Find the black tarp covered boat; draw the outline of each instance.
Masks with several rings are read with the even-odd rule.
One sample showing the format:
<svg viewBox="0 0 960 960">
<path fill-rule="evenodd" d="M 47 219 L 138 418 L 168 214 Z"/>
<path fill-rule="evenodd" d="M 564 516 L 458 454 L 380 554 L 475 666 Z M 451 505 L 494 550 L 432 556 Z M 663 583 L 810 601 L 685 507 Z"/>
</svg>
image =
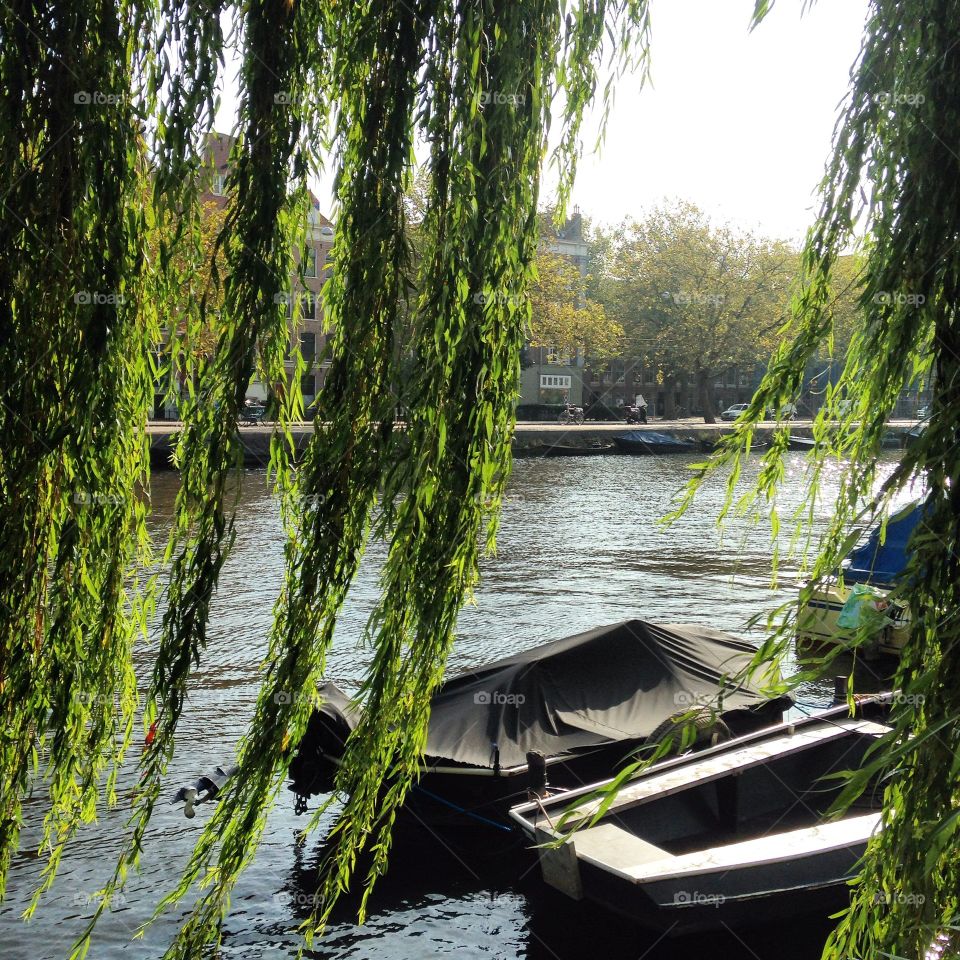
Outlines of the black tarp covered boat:
<svg viewBox="0 0 960 960">
<path fill-rule="evenodd" d="M 669 453 L 697 452 L 701 447 L 694 441 L 677 437 L 671 434 L 654 431 L 637 430 L 613 438 L 613 443 L 620 452 L 633 455 L 655 455 Z"/>
<path fill-rule="evenodd" d="M 418 819 L 466 824 L 492 818 L 505 823 L 507 808 L 525 798 L 528 784 L 528 754 L 543 754 L 550 787 L 569 788 L 610 774 L 643 742 L 676 727 L 669 719 L 703 707 L 703 739 L 741 733 L 778 720 L 789 699 L 765 700 L 758 683 L 738 684 L 732 680 L 751 660 L 755 648 L 727 634 L 703 626 L 655 624 L 640 620 L 630 620 L 552 642 L 464 672 L 446 681 L 433 697 L 423 773 L 406 805 Z M 293 790 L 302 797 L 329 791 L 346 739 L 360 717 L 346 694 L 333 683 L 325 683 L 320 690 L 325 702 L 314 714 L 290 768 Z"/>
</svg>

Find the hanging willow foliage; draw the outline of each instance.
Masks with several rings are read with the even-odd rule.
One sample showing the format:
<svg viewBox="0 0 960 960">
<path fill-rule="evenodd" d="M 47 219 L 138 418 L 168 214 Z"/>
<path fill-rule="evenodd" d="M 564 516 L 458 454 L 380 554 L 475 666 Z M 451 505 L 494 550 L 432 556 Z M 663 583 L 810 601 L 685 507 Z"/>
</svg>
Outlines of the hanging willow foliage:
<svg viewBox="0 0 960 960">
<path fill-rule="evenodd" d="M 11 3 L 0 11 L 0 250 L 0 429 L 4 437 L 0 459 L 0 601 L 3 609 L 0 646 L 0 890 L 4 884 L 21 825 L 21 800 L 33 768 L 48 778 L 50 802 L 41 849 L 48 857 L 43 886 L 52 882 L 63 846 L 81 823 L 92 819 L 101 801 L 115 802 L 115 781 L 132 728 L 136 694 L 130 649 L 149 612 L 149 593 L 130 581 L 146 559 L 145 509 L 139 495 L 148 469 L 145 422 L 151 379 L 145 343 L 157 340 L 153 316 L 142 304 L 145 218 L 141 202 L 146 166 L 134 102 L 137 76 L 145 69 L 137 38 L 150 27 L 147 13 L 124 5 L 92 4 L 77 6 Z"/>
<path fill-rule="evenodd" d="M 0 431 L 0 599 L 0 891 L 18 841 L 21 799 L 32 777 L 48 780 L 44 886 L 52 883 L 65 841 L 113 795 L 137 703 L 131 650 L 153 610 L 150 583 L 137 582 L 149 559 L 142 491 L 149 485 L 145 422 L 157 373 L 173 373 L 190 389 L 177 456 L 182 474 L 158 652 L 142 707 L 157 734 L 141 759 L 139 800 L 109 894 L 135 865 L 169 759 L 191 671 L 203 658 L 210 604 L 232 542 L 238 413 L 253 375 L 278 386 L 281 397 L 270 465 L 289 534 L 286 569 L 255 714 L 240 749 L 240 769 L 201 837 L 182 881 L 161 906 L 178 902 L 198 880 L 210 882 L 167 955 L 186 958 L 218 937 L 232 887 L 257 846 L 266 817 L 312 709 L 337 617 L 370 535 L 389 543 L 381 600 L 367 630 L 375 656 L 363 692 L 365 716 L 350 741 L 337 788 L 347 799 L 336 825 L 337 852 L 306 936 L 321 927 L 364 850 L 372 883 L 385 867 L 392 821 L 414 777 L 426 732 L 426 704 L 443 671 L 459 609 L 476 581 L 481 535 L 492 545 L 509 455 L 540 176 L 552 108 L 563 119 L 556 156 L 565 197 L 576 166 L 584 110 L 594 99 L 604 59 L 612 76 L 646 56 L 646 2 L 286 0 L 236 6 L 219 1 L 13 0 L 0 10 Z M 731 500 L 744 446 L 764 408 L 794 399 L 806 361 L 830 334 L 830 269 L 862 212 L 870 226 L 862 295 L 870 322 L 851 352 L 843 384 L 855 401 L 837 432 L 824 414 L 816 424 L 819 464 L 837 444 L 852 464 L 815 576 L 833 568 L 850 517 L 870 490 L 885 417 L 906 378 L 933 366 L 937 388 L 932 425 L 887 486 L 876 510 L 916 471 L 926 478 L 931 513 L 915 550 L 914 637 L 902 661 L 896 731 L 877 765 L 889 772 L 887 830 L 871 846 L 862 883 L 830 949 L 837 955 L 877 956 L 883 946 L 917 957 L 955 912 L 959 878 L 950 856 L 957 817 L 957 553 L 957 377 L 958 93 L 957 0 L 876 0 L 824 192 L 824 212 L 809 240 L 794 343 L 777 356 L 744 424 L 713 465 L 732 467 Z M 299 398 L 283 390 L 288 298 L 307 186 L 328 129 L 337 168 L 338 217 L 333 276 L 324 295 L 334 338 L 314 439 L 295 473 L 288 427 L 299 414 Z M 199 240 L 198 198 L 205 132 L 211 128 L 220 63 L 233 41 L 242 49 L 241 97 L 227 217 L 218 242 L 227 266 L 217 348 L 207 357 L 187 349 L 208 321 L 208 297 L 185 298 Z M 428 199 L 418 263 L 408 254 L 404 199 L 420 144 L 427 150 Z M 413 327 L 413 377 L 397 398 L 400 321 Z M 782 470 L 783 436 L 766 458 L 759 491 L 771 499 Z M 924 897 L 920 911 L 891 897 L 893 883 Z M 404 431 L 393 427 L 397 400 L 411 411 Z M 858 207 L 863 176 L 873 185 L 865 211 Z"/>
<path fill-rule="evenodd" d="M 337 825 L 339 855 L 313 926 L 322 922 L 363 848 L 373 852 L 370 881 L 385 869 L 391 823 L 414 775 L 425 736 L 425 704 L 442 674 L 458 611 L 476 580 L 480 533 L 492 544 L 509 458 L 520 348 L 529 310 L 524 291 L 536 242 L 536 207 L 551 108 L 560 94 L 564 126 L 556 155 L 566 196 L 580 146 L 580 130 L 604 57 L 615 74 L 646 50 L 647 16 L 643 0 L 563 5 L 556 2 L 270 2 L 237 7 L 214 0 L 163 0 L 159 3 L 90 2 L 9 3 L 0 15 L 3 288 L 1 425 L 9 438 L 0 461 L 2 581 L 0 885 L 17 844 L 21 803 L 33 766 L 50 780 L 44 885 L 52 882 L 63 845 L 101 801 L 114 802 L 113 784 L 132 731 L 137 692 L 130 649 L 150 616 L 152 592 L 135 578 L 149 561 L 141 490 L 149 487 L 144 424 L 158 375 L 187 387 L 177 458 L 182 479 L 167 560 L 170 570 L 157 655 L 143 703 L 143 722 L 156 732 L 143 756 L 129 841 L 99 909 L 135 866 L 170 757 L 191 671 L 203 658 L 210 605 L 233 538 L 238 414 L 254 374 L 275 385 L 281 400 L 270 465 L 289 533 L 286 584 L 278 601 L 261 696 L 240 753 L 241 770 L 201 838 L 173 903 L 214 866 L 213 881 L 168 953 L 186 957 L 217 936 L 233 883 L 257 846 L 267 811 L 312 708 L 337 616 L 371 531 L 390 542 L 382 600 L 367 630 L 377 654 L 365 685 L 366 717 L 351 743 L 339 786 L 349 799 Z M 309 172 L 315 169 L 328 115 L 337 167 L 338 229 L 325 306 L 334 334 L 315 438 L 296 474 L 291 470 L 289 423 L 299 415 L 299 399 L 283 389 L 290 277 Z M 196 353 L 214 298 L 197 290 L 202 164 L 224 49 L 234 41 L 242 48 L 241 99 L 226 221 L 217 243 L 226 264 L 216 350 Z M 430 151 L 425 251 L 416 269 L 408 256 L 404 198 L 418 141 Z M 398 317 L 408 296 L 415 357 L 406 430 L 394 432 Z M 90 929 L 74 952 L 86 953 Z"/>
<path fill-rule="evenodd" d="M 850 781 L 840 805 L 851 802 L 874 776 L 885 785 L 883 831 L 871 841 L 847 911 L 827 945 L 824 958 L 956 956 L 960 948 L 960 870 L 956 854 L 960 812 L 960 500 L 960 315 L 960 4 L 953 0 L 924 0 L 906 5 L 892 0 L 873 0 L 864 40 L 822 188 L 823 207 L 805 247 L 803 286 L 793 306 L 793 335 L 775 357 L 736 432 L 691 483 L 680 511 L 688 507 L 704 479 L 719 470 L 729 471 L 726 508 L 768 515 L 775 536 L 779 525 L 775 493 L 783 477 L 787 430 L 781 431 L 765 458 L 756 488 L 736 501 L 734 488 L 757 423 L 801 394 L 807 364 L 831 337 L 832 269 L 861 232 L 865 266 L 857 281 L 865 322 L 850 346 L 844 370 L 815 421 L 810 487 L 794 520 L 812 516 L 825 464 L 845 460 L 834 514 L 799 602 L 808 601 L 815 585 L 837 569 L 849 546 L 850 523 L 886 517 L 895 496 L 921 481 L 925 504 L 901 594 L 912 614 L 911 636 L 897 669 L 891 732 L 866 768 Z M 887 422 L 904 387 L 920 378 L 933 384 L 933 411 L 926 429 L 879 489 L 876 484 L 878 458 Z M 758 655 L 758 664 L 782 653 L 791 640 L 795 618 L 790 614 Z M 819 665 L 820 675 L 829 675 L 831 655 Z"/>
</svg>

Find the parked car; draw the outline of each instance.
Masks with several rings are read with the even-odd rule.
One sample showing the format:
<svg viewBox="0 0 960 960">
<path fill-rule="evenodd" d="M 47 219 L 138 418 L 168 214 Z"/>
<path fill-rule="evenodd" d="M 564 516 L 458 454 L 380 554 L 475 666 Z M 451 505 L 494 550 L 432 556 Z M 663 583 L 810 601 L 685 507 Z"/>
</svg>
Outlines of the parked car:
<svg viewBox="0 0 960 960">
<path fill-rule="evenodd" d="M 741 414 L 748 410 L 749 404 L 745 403 L 739 403 L 731 406 L 721 413 L 720 416 L 721 420 L 726 421 L 733 421 L 739 418 Z"/>
<path fill-rule="evenodd" d="M 920 407 L 917 412 L 917 419 L 922 421 L 928 419 L 931 413 L 931 405 L 927 404 Z"/>
</svg>

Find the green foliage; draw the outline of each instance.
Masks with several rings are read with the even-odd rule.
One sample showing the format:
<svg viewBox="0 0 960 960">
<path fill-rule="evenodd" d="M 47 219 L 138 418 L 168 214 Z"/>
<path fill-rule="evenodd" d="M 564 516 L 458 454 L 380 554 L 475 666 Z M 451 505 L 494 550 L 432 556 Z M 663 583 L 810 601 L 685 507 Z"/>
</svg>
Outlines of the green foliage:
<svg viewBox="0 0 960 960">
<path fill-rule="evenodd" d="M 52 880 L 64 840 L 107 798 L 133 724 L 136 690 L 130 648 L 146 621 L 150 594 L 134 581 L 147 559 L 142 489 L 148 486 L 144 423 L 157 369 L 151 357 L 165 327 L 187 392 L 177 456 L 182 480 L 166 561 L 169 571 L 160 638 L 142 709 L 155 734 L 140 760 L 139 788 L 128 840 L 102 904 L 136 864 L 170 758 L 191 672 L 203 660 L 210 605 L 233 538 L 239 411 L 252 376 L 283 385 L 287 322 L 284 307 L 316 147 L 329 143 L 337 160 L 338 227 L 325 307 L 334 335 L 314 440 L 296 474 L 290 468 L 289 423 L 299 415 L 297 392 L 282 398 L 270 465 L 288 533 L 286 583 L 277 604 L 261 692 L 232 782 L 197 845 L 185 875 L 160 908 L 176 902 L 198 881 L 207 885 L 167 955 L 186 958 L 217 938 L 233 885 L 259 842 L 267 812 L 311 711 L 338 614 L 371 531 L 390 542 L 381 601 L 367 631 L 376 654 L 364 690 L 365 718 L 351 739 L 338 786 L 346 802 L 335 829 L 338 851 L 308 937 L 346 884 L 362 848 L 372 853 L 371 882 L 384 870 L 394 815 L 418 769 L 431 691 L 442 675 L 458 612 L 475 581 L 483 536 L 492 548 L 500 499 L 508 476 L 520 353 L 530 314 L 526 291 L 536 250 L 538 189 L 551 106 L 559 93 L 564 121 L 557 153 L 562 204 L 572 179 L 584 111 L 594 98 L 604 59 L 616 75 L 646 43 L 646 3 L 464 2 L 269 2 L 236 7 L 211 0 L 105 5 L 80 1 L 37 9 L 18 3 L 0 13 L 0 150 L 3 154 L 2 366 L 5 392 L 0 421 L 11 441 L 0 462 L 3 641 L 0 669 L 0 881 L 17 845 L 20 805 L 38 740 L 50 786 L 46 883 Z M 226 217 L 211 250 L 197 196 L 225 44 L 241 47 L 241 98 Z M 420 257 L 412 262 L 406 204 L 417 137 L 429 145 Z M 400 331 L 413 331 L 408 430 L 400 443 L 392 432 Z M 109 304 L 73 300 L 77 290 L 118 296 Z M 226 38 L 221 17 L 235 18 Z"/>
<path fill-rule="evenodd" d="M 750 368 L 763 357 L 768 357 L 778 341 L 797 270 L 797 255 L 785 244 L 711 223 L 701 210 L 689 203 L 677 203 L 655 209 L 641 222 L 626 221 L 615 234 L 600 297 L 609 311 L 626 329 L 627 350 L 634 356 L 644 356 L 666 381 L 690 375 L 697 384 L 705 417 L 713 421 L 712 389 L 715 377 L 736 366 Z"/>
<path fill-rule="evenodd" d="M 589 352 L 591 357 L 601 359 L 616 354 L 622 345 L 623 329 L 617 321 L 609 317 L 601 304 L 589 298 L 587 294 L 589 278 L 581 274 L 579 267 L 566 258 L 541 247 L 538 251 L 535 260 L 536 276 L 530 286 L 531 314 L 529 340 L 533 346 L 547 346 L 556 348 L 562 356 L 574 356 L 579 352 Z"/>
<path fill-rule="evenodd" d="M 912 630 L 896 675 L 892 734 L 846 792 L 846 802 L 858 795 L 871 775 L 884 776 L 884 830 L 871 840 L 849 907 L 825 949 L 824 958 L 956 956 L 959 877 L 955 835 L 960 787 L 960 636 L 956 615 L 960 577 L 960 446 L 957 442 L 957 411 L 960 407 L 960 259 L 955 240 L 960 224 L 960 183 L 955 176 L 960 93 L 959 3 L 953 2 L 897 3 L 873 0 L 864 44 L 823 185 L 823 207 L 803 253 L 803 281 L 792 306 L 792 335 L 774 355 L 744 421 L 692 483 L 681 509 L 687 506 L 707 475 L 729 469 L 727 508 L 767 515 L 775 532 L 778 521 L 776 493 L 783 476 L 784 430 L 765 457 L 756 490 L 736 500 L 734 488 L 744 453 L 765 408 L 779 406 L 797 396 L 808 361 L 829 344 L 837 321 L 833 307 L 837 288 L 843 284 L 843 256 L 854 241 L 854 224 L 866 230 L 856 288 L 864 319 L 853 330 L 841 379 L 815 421 L 810 492 L 793 519 L 801 524 L 812 511 L 825 465 L 839 457 L 844 467 L 832 522 L 820 545 L 803 601 L 813 585 L 836 569 L 848 543 L 850 523 L 886 514 L 895 495 L 920 480 L 925 499 L 925 516 L 911 542 L 912 557 L 902 592 L 912 612 Z M 886 425 L 903 385 L 917 377 L 933 379 L 933 412 L 929 425 L 884 484 L 876 488 L 876 466 Z M 777 656 L 791 640 L 792 614 L 758 653 L 758 663 Z M 829 656 L 820 671 L 831 670 Z"/>
<path fill-rule="evenodd" d="M 389 542 L 382 597 L 366 631 L 375 655 L 362 694 L 366 708 L 337 783 L 344 801 L 320 911 L 305 925 L 308 938 L 324 921 L 365 849 L 372 883 L 385 867 L 392 821 L 418 769 L 430 694 L 442 675 L 459 609 L 475 583 L 482 536 L 492 547 L 499 504 L 509 472 L 512 419 L 537 241 L 537 200 L 551 105 L 562 103 L 558 164 L 562 213 L 580 148 L 583 116 L 605 71 L 604 116 L 615 76 L 628 66 L 646 67 L 647 9 L 643 0 L 592 3 L 368 0 L 355 4 L 274 0 L 235 7 L 213 0 L 55 3 L 39 7 L 16 1 L 0 10 L 0 368 L 3 377 L 0 532 L 0 888 L 18 843 L 22 797 L 32 778 L 49 789 L 43 886 L 52 883 L 65 841 L 113 795 L 117 771 L 133 729 L 137 698 L 131 652 L 152 610 L 150 584 L 136 581 L 147 562 L 145 420 L 154 382 L 153 350 L 175 310 L 187 344 L 216 329 L 216 350 L 182 350 L 179 359 L 189 391 L 178 455 L 182 473 L 160 637 L 142 708 L 156 735 L 140 760 L 140 788 L 125 849 L 102 903 L 135 865 L 171 756 L 190 673 L 203 660 L 210 604 L 233 537 L 239 411 L 252 376 L 283 385 L 290 275 L 318 145 L 330 144 L 337 162 L 338 228 L 325 310 L 335 329 L 317 429 L 301 468 L 291 471 L 289 424 L 300 415 L 296 390 L 282 398 L 270 465 L 288 533 L 286 577 L 263 667 L 263 685 L 233 779 L 166 906 L 206 883 L 167 956 L 187 958 L 217 939 L 235 880 L 250 858 L 313 703 L 338 614 L 371 531 Z M 955 846 L 960 675 L 956 625 L 960 467 L 956 442 L 960 180 L 956 176 L 960 60 L 958 0 L 874 0 L 864 51 L 825 185 L 823 214 L 804 254 L 793 341 L 778 350 L 747 421 L 715 461 L 736 473 L 761 411 L 796 398 L 807 362 L 832 334 L 832 274 L 861 212 L 869 229 L 859 290 L 866 326 L 853 332 L 840 392 L 853 399 L 836 432 L 825 414 L 816 424 L 818 464 L 833 450 L 852 464 L 815 575 L 833 568 L 849 520 L 871 492 L 885 417 L 906 379 L 935 368 L 934 418 L 879 499 L 887 498 L 916 471 L 925 476 L 931 513 L 916 546 L 913 639 L 903 658 L 895 737 L 877 761 L 889 772 L 887 830 L 871 846 L 854 904 L 831 945 L 832 955 L 920 954 L 957 909 Z M 181 296 L 185 277 L 205 259 L 197 186 L 226 42 L 220 18 L 232 16 L 242 55 L 240 109 L 228 211 L 212 259 L 223 264 L 222 300 Z M 420 257 L 411 260 L 406 202 L 417 140 L 429 147 Z M 392 430 L 401 326 L 416 344 L 403 441 Z M 782 475 L 783 435 L 764 461 L 759 500 L 776 523 L 775 488 Z M 925 897 L 920 912 L 893 901 L 878 919 L 873 898 L 897 880 Z M 859 209 L 864 172 L 873 186 L 868 209 Z"/>
<path fill-rule="evenodd" d="M 52 883 L 65 842 L 106 803 L 116 802 L 115 781 L 133 726 L 137 693 L 130 652 L 149 614 L 150 585 L 135 583 L 148 551 L 140 489 L 146 478 L 145 401 L 151 379 L 143 343 L 156 334 L 152 312 L 144 302 L 143 197 L 146 167 L 131 90 L 144 57 L 131 54 L 150 14 L 120 5 L 88 5 L 52 13 L 9 3 L 0 12 L 0 240 L 3 252 L 0 262 L 0 428 L 5 438 L 0 451 L 0 827 L 0 891 L 4 885 L 21 826 L 21 800 L 31 777 L 46 783 L 50 799 L 41 850 L 46 862 L 42 887 Z"/>
</svg>

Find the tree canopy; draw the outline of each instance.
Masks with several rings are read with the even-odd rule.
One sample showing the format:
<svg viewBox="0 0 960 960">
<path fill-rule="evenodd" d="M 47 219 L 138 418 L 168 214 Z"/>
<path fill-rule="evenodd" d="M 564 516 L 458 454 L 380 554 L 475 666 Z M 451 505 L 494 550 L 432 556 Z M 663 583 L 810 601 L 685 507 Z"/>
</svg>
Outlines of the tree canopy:
<svg viewBox="0 0 960 960">
<path fill-rule="evenodd" d="M 531 315 L 529 338 L 532 345 L 555 348 L 562 356 L 569 357 L 588 352 L 593 357 L 604 358 L 615 354 L 622 348 L 623 330 L 619 323 L 608 315 L 603 305 L 588 296 L 589 277 L 582 274 L 578 266 L 560 254 L 553 253 L 541 246 L 535 258 L 535 275 L 530 284 Z"/>
<path fill-rule="evenodd" d="M 295 472 L 288 426 L 299 414 L 295 397 L 284 399 L 270 467 L 287 531 L 285 583 L 277 602 L 258 702 L 239 752 L 240 770 L 202 833 L 186 872 L 161 909 L 206 883 L 166 957 L 192 958 L 217 938 L 236 878 L 249 861 L 312 707 L 337 618 L 370 535 L 387 540 L 382 596 L 366 632 L 374 656 L 361 694 L 366 707 L 338 778 L 337 854 L 306 937 L 321 926 L 364 849 L 371 883 L 384 871 L 395 814 L 418 770 L 431 692 L 441 677 L 460 608 L 475 582 L 482 540 L 492 543 L 509 470 L 514 408 L 538 238 L 537 203 L 551 109 L 557 110 L 561 207 L 576 168 L 584 112 L 606 80 L 631 65 L 645 69 L 649 23 L 644 0 L 605 2 L 288 2 L 52 0 L 46 6 L 7 4 L 0 11 L 0 428 L 5 438 L 0 459 L 0 890 L 18 844 L 23 797 L 31 781 L 49 790 L 43 887 L 53 882 L 65 843 L 115 795 L 116 778 L 136 726 L 155 731 L 139 762 L 140 791 L 114 885 L 135 867 L 174 746 L 188 678 L 203 659 L 211 600 L 235 532 L 231 484 L 242 453 L 236 422 L 252 375 L 282 383 L 293 253 L 323 143 L 336 162 L 337 229 L 325 306 L 332 327 L 331 366 L 318 405 L 319 428 Z M 958 0 L 875 0 L 824 189 L 824 206 L 803 257 L 803 280 L 793 304 L 794 337 L 778 349 L 750 416 L 794 399 L 807 362 L 831 333 L 831 275 L 861 214 L 868 228 L 860 292 L 867 325 L 853 334 L 843 377 L 854 399 L 842 437 L 818 422 L 818 463 L 840 443 L 848 477 L 817 572 L 833 563 L 850 519 L 869 498 L 887 410 L 911 372 L 935 370 L 934 416 L 874 508 L 917 473 L 926 484 L 929 515 L 915 552 L 912 638 L 899 669 L 895 732 L 875 761 L 886 780 L 886 829 L 871 844 L 853 903 L 830 947 L 831 956 L 923 955 L 956 914 L 960 676 L 956 606 L 960 577 L 960 498 L 957 426 L 960 189 Z M 199 242 L 198 181 L 225 48 L 240 44 L 239 107 L 227 213 L 218 241 L 226 264 L 216 350 L 184 354 L 189 392 L 177 454 L 182 476 L 173 535 L 164 553 L 161 628 L 139 706 L 132 649 L 143 642 L 154 603 L 143 491 L 149 484 L 145 423 L 162 312 L 178 296 L 178 245 Z M 429 182 L 421 256 L 410 257 L 407 201 L 416 143 L 426 144 Z M 412 325 L 416 362 L 404 436 L 393 429 L 398 325 Z M 892 899 L 880 915 L 874 899 L 899 884 L 923 897 L 921 909 Z M 718 457 L 735 471 L 753 426 L 747 422 Z M 782 442 L 769 453 L 760 488 L 770 498 L 781 472 Z M 158 254 L 147 256 L 151 215 L 160 221 Z M 411 287 L 417 293 L 409 316 L 400 306 Z M 202 301 L 187 322 L 203 324 Z"/>
<path fill-rule="evenodd" d="M 798 257 L 788 245 L 739 231 L 729 226 L 712 224 L 701 210 L 686 201 L 654 208 L 642 221 L 627 221 L 614 231 L 602 295 L 609 312 L 624 324 L 626 349 L 632 356 L 645 357 L 667 381 L 688 375 L 696 385 L 700 406 L 709 422 L 714 418 L 713 384 L 715 377 L 736 366 L 749 369 L 770 355 L 779 338 L 797 273 Z"/>
</svg>

